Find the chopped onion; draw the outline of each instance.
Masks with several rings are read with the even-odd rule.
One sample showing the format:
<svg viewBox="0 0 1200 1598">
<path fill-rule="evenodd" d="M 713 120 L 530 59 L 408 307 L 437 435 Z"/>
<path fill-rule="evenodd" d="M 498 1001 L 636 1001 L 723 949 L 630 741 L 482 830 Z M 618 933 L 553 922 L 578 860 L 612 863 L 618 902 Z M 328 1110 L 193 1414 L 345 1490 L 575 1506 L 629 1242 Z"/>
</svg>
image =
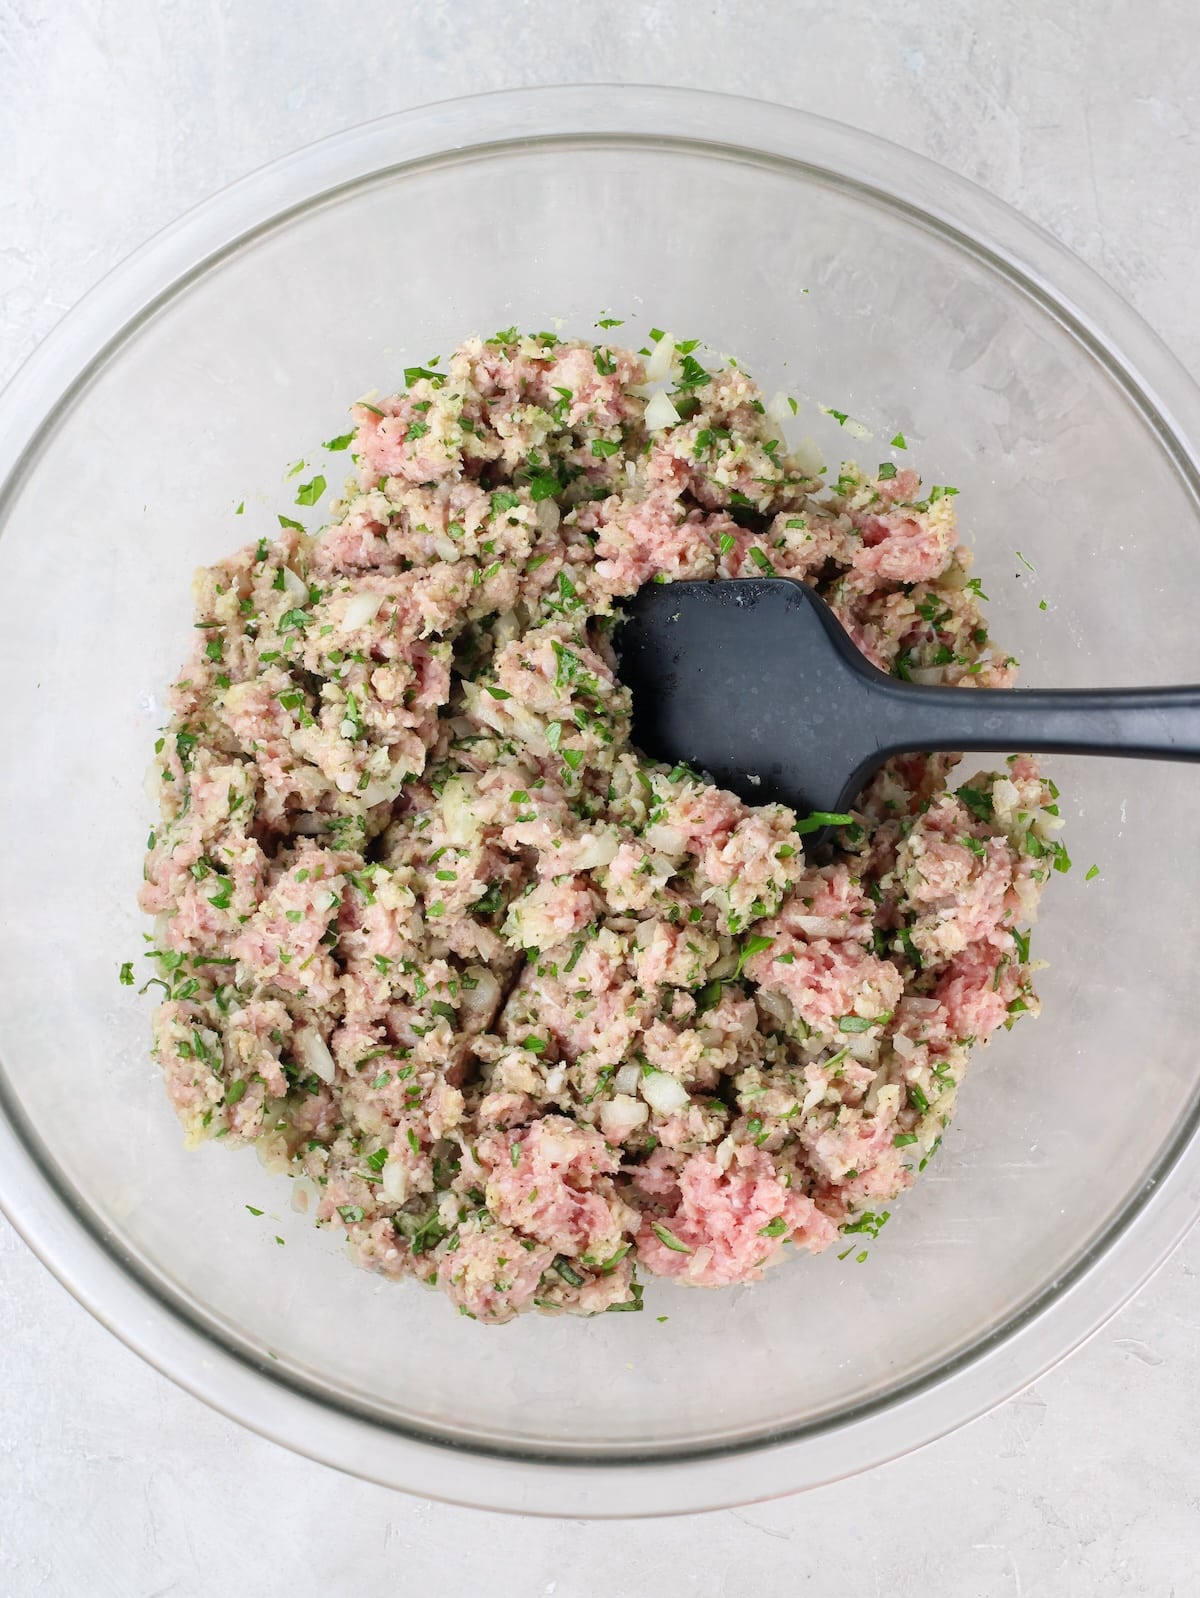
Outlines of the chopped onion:
<svg viewBox="0 0 1200 1598">
<path fill-rule="evenodd" d="M 899 1109 L 901 1091 L 899 1085 L 892 1083 L 882 1084 L 878 1075 L 869 1086 L 863 1102 L 863 1108 L 869 1115 L 876 1116 L 881 1124 L 894 1118 Z"/>
<path fill-rule="evenodd" d="M 656 345 L 651 355 L 646 362 L 645 373 L 647 382 L 655 382 L 663 380 L 669 375 L 675 351 L 675 340 L 671 334 L 665 333 Z"/>
<path fill-rule="evenodd" d="M 808 476 L 818 476 L 824 467 L 824 453 L 810 436 L 804 436 L 792 448 L 791 453 L 801 471 Z"/>
<path fill-rule="evenodd" d="M 612 1100 L 604 1102 L 600 1108 L 600 1122 L 605 1138 L 611 1142 L 618 1143 L 648 1120 L 649 1112 L 648 1105 L 626 1094 L 617 1094 Z"/>
<path fill-rule="evenodd" d="M 891 1041 L 896 1052 L 903 1058 L 910 1058 L 917 1052 L 917 1045 L 912 1039 L 902 1032 L 896 1032 Z"/>
<path fill-rule="evenodd" d="M 515 699 L 498 701 L 474 682 L 464 681 L 462 685 L 464 701 L 469 714 L 505 737 L 511 738 L 514 734 L 537 754 L 546 753 L 550 750 L 545 738 L 546 727 L 543 721 Z"/>
<path fill-rule="evenodd" d="M 807 1116 L 824 1098 L 828 1089 L 826 1084 L 823 1080 L 813 1084 L 809 1089 L 800 1105 L 800 1113 L 802 1117 Z"/>
<path fill-rule="evenodd" d="M 619 1094 L 635 1094 L 641 1075 L 640 1067 L 636 1064 L 631 1064 L 622 1065 L 615 1074 L 613 1085 L 615 1090 Z"/>
<path fill-rule="evenodd" d="M 435 534 L 432 541 L 435 549 L 441 559 L 445 561 L 455 561 L 459 558 L 460 550 L 452 538 L 443 534 Z"/>
<path fill-rule="evenodd" d="M 592 835 L 585 835 L 580 841 L 578 852 L 573 855 L 573 869 L 577 871 L 592 870 L 608 865 L 618 852 L 619 844 L 616 835 L 610 832 L 603 832 Z"/>
<path fill-rule="evenodd" d="M 309 1071 L 315 1074 L 325 1083 L 332 1084 L 335 1078 L 336 1066 L 329 1048 L 315 1028 L 305 1026 L 297 1029 L 295 1036 L 295 1050 L 302 1064 Z"/>
<path fill-rule="evenodd" d="M 1014 783 L 1008 778 L 998 778 L 992 785 L 992 799 L 995 818 L 1007 827 L 1019 805 L 1019 792 Z"/>
<path fill-rule="evenodd" d="M 727 1170 L 732 1163 L 735 1153 L 736 1146 L 730 1137 L 726 1137 L 718 1145 L 715 1152 L 716 1161 L 718 1166 L 721 1170 Z"/>
<path fill-rule="evenodd" d="M 675 1078 L 667 1073 L 657 1070 L 643 1073 L 640 1083 L 641 1095 L 657 1113 L 667 1116 L 677 1113 L 687 1107 L 690 1101 L 686 1088 Z"/>
<path fill-rule="evenodd" d="M 722 935 L 719 940 L 719 944 L 721 952 L 718 960 L 709 968 L 708 975 L 710 980 L 714 979 L 731 977 L 736 970 L 739 957 L 738 951 L 732 939 Z"/>
<path fill-rule="evenodd" d="M 787 1029 L 795 1023 L 795 1013 L 791 1001 L 783 994 L 760 987 L 757 991 L 756 998 L 759 1008 Z"/>
<path fill-rule="evenodd" d="M 651 849 L 662 855 L 679 856 L 685 852 L 686 844 L 686 836 L 682 830 L 657 821 L 645 830 L 644 839 Z"/>
<path fill-rule="evenodd" d="M 846 921 L 840 917 L 798 916 L 796 921 L 801 930 L 810 938 L 836 938 L 844 936 L 846 931 Z"/>
<path fill-rule="evenodd" d="M 447 840 L 453 847 L 461 849 L 471 847 L 479 835 L 479 824 L 473 813 L 477 792 L 474 780 L 463 776 L 457 776 L 450 779 L 444 787 L 441 798 L 443 821 Z"/>
<path fill-rule="evenodd" d="M 301 578 L 285 564 L 282 568 L 284 589 L 289 598 L 305 603 L 307 602 L 309 595 L 308 587 Z"/>
<path fill-rule="evenodd" d="M 565 1086 L 567 1067 L 563 1062 L 542 1073 L 541 1081 L 542 1089 L 546 1095 L 552 1098 L 560 1094 Z"/>
<path fill-rule="evenodd" d="M 508 610 L 497 616 L 492 628 L 494 644 L 497 649 L 519 637 L 521 630 L 521 622 L 515 610 Z M 475 730 L 470 727 L 469 731 Z"/>
<path fill-rule="evenodd" d="M 384 1194 L 390 1201 L 400 1204 L 405 1203 L 409 1197 L 410 1175 L 404 1162 L 390 1157 L 383 1167 L 380 1186 Z"/>
<path fill-rule="evenodd" d="M 913 682 L 925 686 L 935 686 L 944 683 L 944 670 L 940 667 L 912 668 L 911 677 Z"/>
<path fill-rule="evenodd" d="M 361 591 L 352 595 L 345 608 L 343 615 L 343 624 L 346 629 L 353 630 L 365 625 L 374 620 L 385 597 L 379 592 Z"/>
<path fill-rule="evenodd" d="M 469 975 L 475 983 L 474 988 L 461 987 L 459 1010 L 460 1025 L 466 1030 L 472 1030 L 472 1022 L 478 1022 L 481 1028 L 487 1028 L 494 1016 L 501 1000 L 501 989 L 496 976 L 486 968 L 478 965 L 468 968 L 464 975 Z"/>
<path fill-rule="evenodd" d="M 659 430 L 677 424 L 681 418 L 669 395 L 664 391 L 659 391 L 653 395 L 646 407 L 644 418 L 646 427 L 651 430 Z"/>
<path fill-rule="evenodd" d="M 320 1195 L 320 1190 L 314 1179 L 306 1175 L 298 1175 L 293 1178 L 293 1189 L 291 1197 L 291 1209 L 302 1214 L 315 1213 Z"/>
<path fill-rule="evenodd" d="M 866 1034 L 857 1034 L 847 1038 L 844 1045 L 855 1059 L 863 1063 L 872 1064 L 877 1062 L 879 1055 L 879 1042 Z"/>
<path fill-rule="evenodd" d="M 279 1133 L 264 1133 L 255 1140 L 254 1147 L 256 1156 L 261 1166 L 270 1173 L 277 1175 L 288 1174 L 290 1162 L 286 1142 Z"/>
<path fill-rule="evenodd" d="M 544 534 L 553 534 L 557 529 L 561 520 L 561 510 L 552 497 L 537 502 L 536 515 L 539 527 Z"/>
<path fill-rule="evenodd" d="M 368 808 L 386 801 L 390 802 L 396 799 L 402 790 L 406 773 L 402 762 L 398 762 L 391 769 L 387 776 L 373 781 L 358 796 L 363 804 Z"/>
<path fill-rule="evenodd" d="M 792 406 L 787 395 L 782 391 L 777 391 L 766 408 L 766 414 L 773 420 L 783 423 L 790 421 L 796 414 L 796 410 Z"/>
</svg>

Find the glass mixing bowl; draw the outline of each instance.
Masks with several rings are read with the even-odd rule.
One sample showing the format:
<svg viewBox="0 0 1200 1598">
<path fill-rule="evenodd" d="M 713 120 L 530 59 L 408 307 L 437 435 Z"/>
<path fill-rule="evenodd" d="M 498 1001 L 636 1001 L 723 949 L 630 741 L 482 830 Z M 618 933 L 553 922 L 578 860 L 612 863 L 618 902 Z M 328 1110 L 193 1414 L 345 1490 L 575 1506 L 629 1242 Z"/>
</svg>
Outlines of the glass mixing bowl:
<svg viewBox="0 0 1200 1598">
<path fill-rule="evenodd" d="M 898 430 L 929 481 L 955 484 L 993 624 L 1034 686 L 1197 680 L 1200 395 L 1149 330 L 1086 269 L 996 200 L 916 157 L 844 128 L 775 106 L 687 92 L 599 86 L 502 94 L 426 108 L 352 130 L 260 172 L 184 218 L 103 283 L 49 338 L 0 401 L 0 683 L 0 824 L 6 859 L 0 933 L 0 1198 L 22 1235 L 87 1307 L 156 1366 L 226 1413 L 313 1457 L 411 1491 L 487 1506 L 575 1515 L 691 1510 L 810 1486 L 898 1454 L 966 1420 L 1029 1381 L 1095 1329 L 1158 1265 L 1200 1208 L 1194 951 L 1200 941 L 1200 862 L 1185 821 L 1200 791 L 1189 767 L 1055 760 L 1075 872 L 1053 881 L 1035 939 L 1046 1011 L 980 1054 L 945 1146 L 868 1255 L 791 1260 L 753 1289 L 706 1295 L 652 1283 L 643 1313 L 583 1321 L 529 1317 L 496 1331 L 453 1316 L 442 1297 L 350 1269 L 336 1241 L 290 1209 L 290 1185 L 218 1146 L 187 1154 L 147 1051 L 149 1001 L 118 985 L 117 966 L 144 947 L 134 900 L 149 809 L 141 785 L 167 684 L 187 648 L 191 569 L 273 529 L 294 496 L 283 470 L 346 425 L 346 402 L 474 331 L 515 323 L 587 335 L 603 313 L 624 317 L 635 345 L 652 321 L 739 355 L 766 387 L 804 396 L 797 426 L 828 458 L 882 459 Z"/>
</svg>

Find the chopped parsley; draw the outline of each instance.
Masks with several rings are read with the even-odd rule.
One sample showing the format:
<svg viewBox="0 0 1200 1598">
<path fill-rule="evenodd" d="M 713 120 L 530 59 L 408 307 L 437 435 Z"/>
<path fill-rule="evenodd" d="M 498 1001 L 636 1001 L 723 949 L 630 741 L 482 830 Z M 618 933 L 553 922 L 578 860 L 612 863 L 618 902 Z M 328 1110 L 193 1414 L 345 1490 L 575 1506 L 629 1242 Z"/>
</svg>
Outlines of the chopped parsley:
<svg viewBox="0 0 1200 1598">
<path fill-rule="evenodd" d="M 845 826 L 853 823 L 853 816 L 848 813 L 814 811 L 804 818 L 796 822 L 794 829 L 800 835 L 807 835 L 817 831 L 826 826 Z"/>
<path fill-rule="evenodd" d="M 733 980 L 738 980 L 741 976 L 746 964 L 753 956 L 770 948 L 775 940 L 771 937 L 764 935 L 753 935 L 740 948 Z"/>
<path fill-rule="evenodd" d="M 690 1254 L 694 1251 L 690 1246 L 683 1242 L 663 1224 L 654 1219 L 651 1223 L 651 1229 L 662 1244 L 673 1251 L 686 1254 Z"/>
<path fill-rule="evenodd" d="M 878 1025 L 883 1026 L 892 1019 L 892 1011 L 885 1011 L 873 1018 L 852 1014 L 841 1016 L 838 1020 L 838 1029 L 844 1033 L 863 1033 Z"/>
<path fill-rule="evenodd" d="M 295 503 L 302 506 L 314 506 L 326 490 L 326 480 L 322 474 L 316 474 L 309 482 L 299 485 L 295 499 Z"/>
</svg>

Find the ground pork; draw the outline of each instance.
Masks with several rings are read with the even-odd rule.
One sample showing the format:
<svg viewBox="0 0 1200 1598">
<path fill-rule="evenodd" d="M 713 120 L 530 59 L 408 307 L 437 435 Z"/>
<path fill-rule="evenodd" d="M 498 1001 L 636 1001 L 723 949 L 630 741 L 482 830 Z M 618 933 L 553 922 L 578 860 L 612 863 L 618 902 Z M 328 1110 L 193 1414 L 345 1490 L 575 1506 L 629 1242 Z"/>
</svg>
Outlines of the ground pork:
<svg viewBox="0 0 1200 1598">
<path fill-rule="evenodd" d="M 150 836 L 140 903 L 156 919 L 154 1052 L 189 1141 L 254 1142 L 317 1192 L 317 1223 L 344 1232 L 360 1266 L 438 1287 L 464 1315 L 496 1324 L 532 1307 L 549 1314 L 641 1309 L 640 1269 L 700 1288 L 748 1282 L 797 1249 L 824 1250 L 846 1229 L 872 1232 L 939 1145 L 973 1048 L 1039 1007 L 1030 985 L 1029 924 L 1050 871 L 1066 868 L 1054 791 L 1027 756 L 953 786 L 954 756 L 902 757 L 881 770 L 822 857 L 806 852 L 810 828 L 783 805 L 750 806 L 683 767 L 666 768 L 631 746 L 629 697 L 613 669 L 619 605 L 645 582 L 771 574 L 814 583 L 868 659 L 899 677 L 994 689 L 1010 685 L 1016 663 L 992 647 L 955 523 L 955 493 L 892 461 L 871 473 L 848 461 L 828 483 L 798 466 L 747 373 L 688 344 L 655 354 L 508 330 L 406 373 L 405 392 L 353 406 L 353 432 L 325 447 L 352 450 L 356 471 L 315 536 L 299 520 L 327 491 L 313 470 L 275 532 L 196 575 L 194 643 L 151 767 L 161 815 Z"/>
</svg>

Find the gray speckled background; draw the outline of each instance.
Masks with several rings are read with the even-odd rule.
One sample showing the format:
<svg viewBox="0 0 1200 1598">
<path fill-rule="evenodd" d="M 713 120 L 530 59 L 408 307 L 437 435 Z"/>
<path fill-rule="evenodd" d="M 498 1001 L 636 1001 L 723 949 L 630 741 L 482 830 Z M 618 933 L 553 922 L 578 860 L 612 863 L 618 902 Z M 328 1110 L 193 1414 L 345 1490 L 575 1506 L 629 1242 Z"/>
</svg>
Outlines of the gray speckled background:
<svg viewBox="0 0 1200 1598">
<path fill-rule="evenodd" d="M 1196 0 L 839 0 L 742 0 L 736 5 L 687 0 L 508 0 L 355 0 L 0 0 L 0 379 L 5 379 L 72 301 L 151 232 L 244 171 L 353 122 L 435 98 L 513 85 L 576 80 L 662 81 L 764 96 L 854 123 L 928 155 L 985 185 L 1060 236 L 1127 297 L 1199 372 L 1200 80 Z M 1191 1598 L 1200 1568 L 1200 1236 L 1194 1235 L 1135 1302 L 1069 1363 L 987 1418 L 903 1462 L 804 1497 L 683 1520 L 613 1526 L 515 1520 L 418 1502 L 337 1475 L 241 1430 L 158 1377 L 87 1316 L 3 1226 L 0 1230 L 0 1590 L 9 1598 L 149 1598 L 381 1592 L 582 1598 L 605 1593 L 771 1598 L 787 1593 L 936 1598 Z"/>
</svg>

